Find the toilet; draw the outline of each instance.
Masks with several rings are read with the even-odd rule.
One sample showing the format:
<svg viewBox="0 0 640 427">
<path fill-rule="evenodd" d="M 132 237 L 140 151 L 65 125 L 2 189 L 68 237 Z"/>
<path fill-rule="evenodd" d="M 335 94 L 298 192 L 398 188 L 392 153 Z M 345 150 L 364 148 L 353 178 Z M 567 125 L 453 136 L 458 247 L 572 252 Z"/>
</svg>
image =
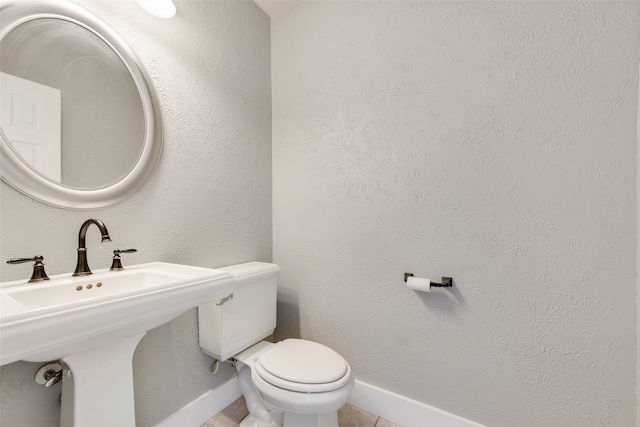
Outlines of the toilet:
<svg viewBox="0 0 640 427">
<path fill-rule="evenodd" d="M 272 334 L 276 325 L 277 277 L 281 268 L 275 264 L 254 262 L 220 268 L 234 276 L 236 280 L 233 297 L 215 301 L 199 306 L 199 343 L 203 352 L 221 361 L 233 358 L 236 362 L 240 389 L 245 398 L 249 414 L 241 423 L 240 427 L 338 427 L 337 410 L 346 403 L 354 386 L 354 379 L 349 363 L 335 351 L 319 343 L 298 339 L 287 339 L 277 343 L 263 341 Z"/>
</svg>

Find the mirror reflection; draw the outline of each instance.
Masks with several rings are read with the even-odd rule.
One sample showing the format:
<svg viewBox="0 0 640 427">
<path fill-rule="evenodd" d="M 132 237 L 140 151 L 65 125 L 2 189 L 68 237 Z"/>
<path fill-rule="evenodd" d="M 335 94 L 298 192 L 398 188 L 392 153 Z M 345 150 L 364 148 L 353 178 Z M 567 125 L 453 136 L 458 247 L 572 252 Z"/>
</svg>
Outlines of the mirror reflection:
<svg viewBox="0 0 640 427">
<path fill-rule="evenodd" d="M 99 188 L 108 186 L 125 176 L 137 162 L 143 147 L 145 136 L 145 115 L 136 84 L 123 61 L 105 41 L 87 28 L 70 21 L 48 17 L 35 19 L 19 24 L 4 36 L 0 42 L 0 124 L 13 149 L 31 167 L 49 179 L 69 187 L 83 188 Z"/>
</svg>

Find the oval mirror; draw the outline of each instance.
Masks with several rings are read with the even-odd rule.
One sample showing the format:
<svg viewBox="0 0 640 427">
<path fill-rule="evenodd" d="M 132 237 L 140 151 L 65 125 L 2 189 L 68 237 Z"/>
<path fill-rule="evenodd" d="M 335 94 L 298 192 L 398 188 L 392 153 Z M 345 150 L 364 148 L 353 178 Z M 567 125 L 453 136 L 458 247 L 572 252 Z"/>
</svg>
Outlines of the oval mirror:
<svg viewBox="0 0 640 427">
<path fill-rule="evenodd" d="M 108 25 L 80 6 L 70 2 L 6 1 L 0 8 L 0 168 L 2 180 L 20 191 L 47 204 L 74 209 L 92 209 L 116 204 L 138 190 L 151 175 L 158 161 L 162 146 L 162 125 L 158 99 L 148 74 L 128 46 Z"/>
</svg>

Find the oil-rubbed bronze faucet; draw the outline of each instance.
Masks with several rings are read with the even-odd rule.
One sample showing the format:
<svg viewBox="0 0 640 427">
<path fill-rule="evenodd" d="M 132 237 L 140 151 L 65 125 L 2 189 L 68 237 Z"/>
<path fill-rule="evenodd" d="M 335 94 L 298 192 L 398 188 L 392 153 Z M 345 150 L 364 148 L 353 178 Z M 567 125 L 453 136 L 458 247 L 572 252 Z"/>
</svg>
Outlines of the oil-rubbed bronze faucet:
<svg viewBox="0 0 640 427">
<path fill-rule="evenodd" d="M 90 225 L 95 224 L 100 229 L 102 242 L 110 242 L 111 240 L 107 229 L 102 221 L 95 219 L 89 219 L 82 224 L 79 233 L 79 244 L 77 258 L 77 266 L 72 276 L 83 276 L 92 274 L 87 262 L 86 234 Z"/>
</svg>

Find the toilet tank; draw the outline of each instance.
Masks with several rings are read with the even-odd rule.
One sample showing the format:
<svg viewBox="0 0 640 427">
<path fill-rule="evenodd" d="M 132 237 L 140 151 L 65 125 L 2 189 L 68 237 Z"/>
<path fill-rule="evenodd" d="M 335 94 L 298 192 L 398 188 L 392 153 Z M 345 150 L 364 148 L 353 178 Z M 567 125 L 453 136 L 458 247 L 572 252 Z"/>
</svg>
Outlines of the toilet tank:
<svg viewBox="0 0 640 427">
<path fill-rule="evenodd" d="M 276 325 L 277 279 L 280 269 L 279 265 L 260 262 L 251 262 L 219 268 L 232 274 L 236 280 L 236 285 L 233 291 L 233 298 L 218 306 L 219 300 L 198 306 L 199 330 L 199 343 L 203 352 L 219 360 L 224 361 L 272 334 Z"/>
</svg>

